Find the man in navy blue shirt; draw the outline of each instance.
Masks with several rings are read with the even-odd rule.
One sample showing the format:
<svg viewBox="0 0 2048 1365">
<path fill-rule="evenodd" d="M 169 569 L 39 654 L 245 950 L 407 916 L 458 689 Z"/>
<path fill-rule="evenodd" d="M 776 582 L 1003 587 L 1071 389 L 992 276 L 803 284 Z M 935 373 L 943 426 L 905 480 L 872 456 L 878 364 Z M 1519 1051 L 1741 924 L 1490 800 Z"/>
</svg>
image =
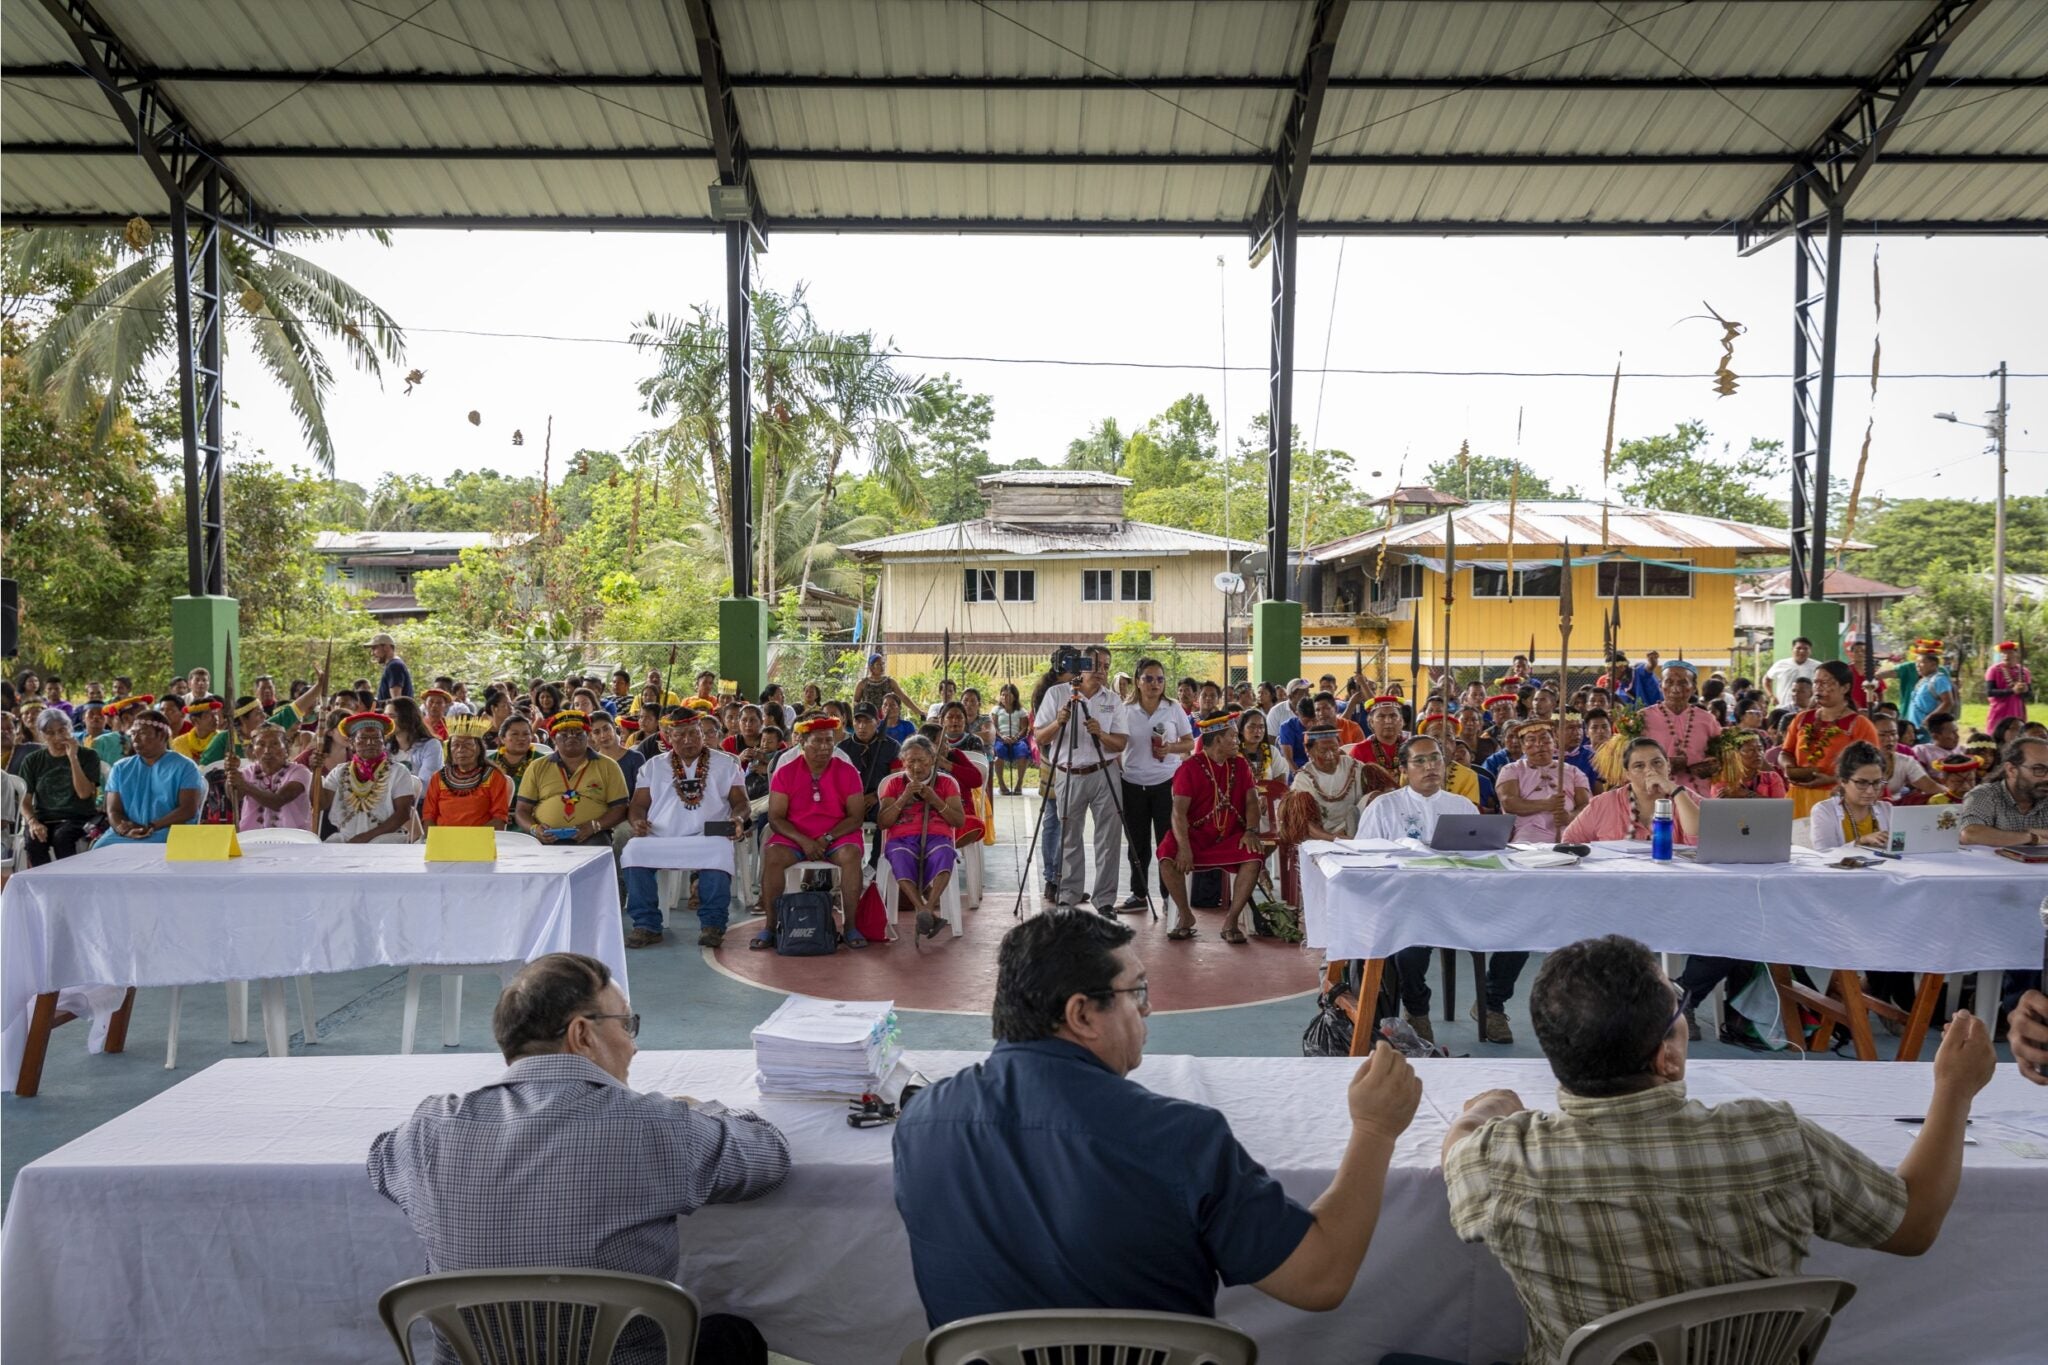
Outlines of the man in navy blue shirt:
<svg viewBox="0 0 2048 1365">
<path fill-rule="evenodd" d="M 1221 1112 L 1154 1093 L 1126 1078 L 1142 1061 L 1149 1011 L 1147 979 L 1127 926 L 1088 910 L 1055 910 L 1025 920 L 1002 940 L 993 1012 L 996 1047 L 989 1059 L 918 1094 L 900 1119 L 894 1141 L 895 1199 L 908 1231 L 917 1287 L 932 1326 L 982 1314 L 1037 1309 L 1131 1309 L 1214 1316 L 1217 1284 L 1250 1284 L 1288 1305 L 1325 1312 L 1345 1300 L 1370 1242 L 1395 1141 L 1414 1116 L 1422 1086 L 1405 1059 L 1383 1044 L 1349 1083 L 1352 1135 L 1333 1182 L 1311 1209 L 1296 1203 L 1237 1142 Z"/>
<path fill-rule="evenodd" d="M 407 665 L 399 658 L 393 637 L 386 633 L 379 633 L 373 636 L 369 646 L 373 659 L 382 668 L 376 692 L 376 701 L 380 706 L 394 696 L 413 696 L 413 684 Z"/>
</svg>

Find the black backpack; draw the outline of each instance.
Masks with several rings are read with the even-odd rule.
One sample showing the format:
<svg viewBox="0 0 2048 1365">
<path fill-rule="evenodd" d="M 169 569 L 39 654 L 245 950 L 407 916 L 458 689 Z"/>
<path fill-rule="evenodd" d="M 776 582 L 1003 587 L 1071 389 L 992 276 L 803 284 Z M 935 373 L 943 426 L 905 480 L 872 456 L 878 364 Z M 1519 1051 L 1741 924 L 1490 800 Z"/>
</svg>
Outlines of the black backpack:
<svg viewBox="0 0 2048 1365">
<path fill-rule="evenodd" d="M 775 899 L 776 923 L 775 949 L 778 955 L 800 956 L 829 955 L 836 952 L 839 940 L 834 920 L 837 891 L 834 883 L 836 874 L 827 873 L 824 869 L 792 869 L 785 883 L 785 891 Z"/>
</svg>

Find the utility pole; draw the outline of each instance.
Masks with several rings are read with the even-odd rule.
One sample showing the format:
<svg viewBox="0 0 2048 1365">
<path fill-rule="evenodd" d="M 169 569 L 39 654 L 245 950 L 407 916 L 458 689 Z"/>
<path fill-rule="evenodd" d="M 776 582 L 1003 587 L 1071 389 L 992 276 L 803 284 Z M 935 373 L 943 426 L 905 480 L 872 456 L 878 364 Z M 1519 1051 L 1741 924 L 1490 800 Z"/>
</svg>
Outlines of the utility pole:
<svg viewBox="0 0 2048 1365">
<path fill-rule="evenodd" d="M 1992 644 L 2005 640 L 2006 490 L 2007 402 L 2007 363 L 2002 360 L 1998 370 L 1998 405 L 1992 423 L 1995 442 L 1996 474 L 1994 556 L 1992 595 Z"/>
</svg>

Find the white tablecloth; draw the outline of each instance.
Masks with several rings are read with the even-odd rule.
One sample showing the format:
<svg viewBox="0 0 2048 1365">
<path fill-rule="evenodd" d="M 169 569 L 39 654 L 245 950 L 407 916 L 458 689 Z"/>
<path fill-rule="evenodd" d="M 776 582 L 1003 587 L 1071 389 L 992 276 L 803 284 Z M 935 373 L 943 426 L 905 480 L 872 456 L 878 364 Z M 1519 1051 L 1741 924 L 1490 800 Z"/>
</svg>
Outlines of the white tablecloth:
<svg viewBox="0 0 2048 1365">
<path fill-rule="evenodd" d="M 426 1094 L 475 1087 L 500 1070 L 492 1057 L 462 1055 L 224 1061 L 21 1170 L 13 1190 L 0 1258 L 4 1358 L 40 1364 L 142 1360 L 361 1365 L 390 1355 L 373 1306 L 382 1289 L 424 1269 L 424 1251 L 400 1212 L 371 1190 L 362 1165 L 374 1134 L 403 1120 Z M 923 1327 L 890 1174 L 891 1129 L 850 1130 L 839 1105 L 757 1098 L 750 1052 L 641 1053 L 631 1076 L 636 1087 L 750 1106 L 785 1129 L 796 1165 L 784 1187 L 755 1204 L 709 1207 L 681 1222 L 679 1279 L 711 1309 L 751 1316 L 774 1348 L 823 1365 L 890 1365 Z M 1423 1061 L 1425 1103 L 1399 1147 L 1373 1245 L 1351 1297 L 1331 1315 L 1303 1314 L 1243 1286 L 1222 1293 L 1218 1314 L 1250 1331 L 1273 1362 L 1371 1361 L 1396 1348 L 1482 1363 L 1513 1357 L 1523 1328 L 1510 1283 L 1483 1247 L 1458 1243 L 1449 1226 L 1437 1152 L 1448 1123 L 1471 1093 L 1506 1085 L 1541 1107 L 1555 1096 L 1542 1061 Z M 2048 1092 L 2025 1084 L 2007 1064 L 1979 1100 L 1958 1198 L 1938 1246 L 1920 1261 L 1817 1244 L 1808 1272 L 1847 1275 L 1863 1289 L 1829 1336 L 1831 1357 L 1853 1362 L 2039 1362 L 2039 1251 L 2048 1161 L 2026 1161 L 2003 1144 L 2048 1127 Z M 1348 1136 L 1344 1089 L 1353 1067 L 1346 1059 L 1206 1059 L 1159 1055 L 1136 1075 L 1155 1090 L 1221 1107 L 1247 1148 L 1305 1203 L 1327 1187 Z M 1930 1065 L 1845 1066 L 1821 1060 L 1696 1063 L 1689 1091 L 1709 1103 L 1748 1094 L 1788 1100 L 1889 1166 L 1902 1159 L 1911 1137 L 1892 1117 L 1922 1112 L 1932 1084 Z M 921 1053 L 910 1059 L 934 1076 L 973 1062 L 974 1053 Z"/>
<path fill-rule="evenodd" d="M 1662 952 L 1715 955 L 1865 970 L 1964 972 L 2039 965 L 2043 942 L 2042 903 L 2048 895 L 2048 868 L 2021 864 L 1983 848 L 1914 856 L 1862 870 L 1835 870 L 1816 861 L 1766 865 L 1700 865 L 1687 860 L 1653 863 L 1644 844 L 1595 844 L 1593 856 L 1577 866 L 1537 870 L 1358 866 L 1372 855 L 1346 855 L 1328 844 L 1304 845 L 1302 864 L 1306 942 L 1334 958 L 1385 957 L 1403 947 L 1423 944 L 1478 951 L 1551 950 L 1588 936 L 1623 932 Z"/>
<path fill-rule="evenodd" d="M 609 848 L 502 847 L 493 863 L 426 863 L 421 845 L 350 844 L 256 846 L 225 862 L 168 863 L 162 845 L 116 845 L 11 877 L 0 901 L 0 1029 L 4 1029 L 0 1089 L 14 1086 L 35 995 L 77 986 L 168 986 L 337 972 L 378 965 L 486 963 L 526 960 L 554 951 L 581 952 L 604 960 L 623 986 L 626 976 L 617 887 Z"/>
<path fill-rule="evenodd" d="M 735 843 L 729 838 L 701 836 L 635 836 L 624 845 L 620 863 L 627 868 L 643 867 L 652 869 L 713 870 L 733 874 Z"/>
</svg>

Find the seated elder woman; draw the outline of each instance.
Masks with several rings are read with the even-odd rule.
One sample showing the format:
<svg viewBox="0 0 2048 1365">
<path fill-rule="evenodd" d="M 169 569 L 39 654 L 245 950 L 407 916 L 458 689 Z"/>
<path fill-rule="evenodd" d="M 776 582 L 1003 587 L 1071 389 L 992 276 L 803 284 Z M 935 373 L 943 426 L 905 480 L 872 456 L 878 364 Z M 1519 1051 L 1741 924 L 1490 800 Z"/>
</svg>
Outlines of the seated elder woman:
<svg viewBox="0 0 2048 1365">
<path fill-rule="evenodd" d="M 885 833 L 883 852 L 895 877 L 899 901 L 908 899 L 917 916 L 917 927 L 920 937 L 935 936 L 943 923 L 936 911 L 954 871 L 957 853 L 954 837 L 965 818 L 959 785 L 950 775 L 937 771 L 937 750 L 932 741 L 920 735 L 904 741 L 900 755 L 901 771 L 889 774 L 880 784 L 877 824 Z"/>
<path fill-rule="evenodd" d="M 1690 791 L 1674 782 L 1669 760 L 1661 745 L 1645 736 L 1629 741 L 1621 756 L 1622 781 L 1587 804 L 1566 828 L 1563 841 L 1573 843 L 1649 839 L 1657 800 L 1671 799 L 1673 807 L 1675 844 L 1696 845 L 1700 804 Z"/>
<path fill-rule="evenodd" d="M 838 933 L 850 948 L 865 948 L 867 941 L 852 925 L 861 887 L 861 828 L 867 805 L 859 769 L 836 754 L 840 726 L 835 718 L 820 713 L 797 721 L 801 757 L 775 769 L 768 783 L 768 835 L 763 848 L 761 907 L 765 927 L 748 943 L 751 950 L 765 950 L 775 946 L 775 898 L 783 892 L 787 870 L 799 861 L 829 861 L 839 869 Z"/>
<path fill-rule="evenodd" d="M 1239 924 L 1263 866 L 1263 852 L 1256 832 L 1261 798 L 1249 764 L 1239 753 L 1239 736 L 1233 713 L 1211 709 L 1195 722 L 1200 747 L 1174 772 L 1171 828 L 1156 848 L 1163 880 L 1178 913 L 1169 939 L 1190 940 L 1196 933 L 1188 879 L 1195 868 L 1229 868 L 1234 870 L 1222 940 L 1239 945 L 1247 941 Z"/>
</svg>

